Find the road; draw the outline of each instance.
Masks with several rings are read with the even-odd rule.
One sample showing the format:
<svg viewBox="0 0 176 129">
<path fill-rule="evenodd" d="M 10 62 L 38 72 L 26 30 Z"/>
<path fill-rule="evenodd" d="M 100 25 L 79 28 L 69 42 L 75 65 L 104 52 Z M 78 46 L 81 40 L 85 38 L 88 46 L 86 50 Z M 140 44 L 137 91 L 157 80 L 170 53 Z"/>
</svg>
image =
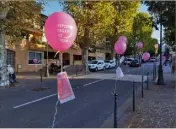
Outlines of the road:
<svg viewBox="0 0 176 129">
<path fill-rule="evenodd" d="M 47 128 L 52 126 L 53 118 L 55 111 L 55 105 L 58 100 L 56 90 L 56 79 L 45 79 L 42 84 L 36 79 L 31 80 L 23 80 L 23 85 L 19 87 L 0 90 L 0 127 L 3 128 L 37 128 Z M 112 79 L 102 79 L 74 78 L 70 80 L 76 99 L 66 103 L 62 104 L 63 105 L 58 104 L 58 113 L 56 117 L 55 127 L 60 128 L 98 128 L 106 119 L 109 115 L 113 113 L 113 97 L 112 93 L 114 90 L 115 81 Z M 132 89 L 132 81 L 121 81 L 118 82 L 116 91 L 118 95 L 118 106 L 120 106 L 128 97 L 131 93 Z M 142 75 L 147 73 L 148 71 L 151 75 L 153 66 L 151 63 L 145 65 L 145 70 L 143 70 L 143 67 L 137 68 L 129 68 L 126 66 L 122 66 L 122 70 L 123 70 L 125 74 L 133 74 Z M 37 92 L 31 89 L 42 86 L 51 88 L 45 91 Z M 100 74 L 115 73 L 115 69 L 112 69 L 104 71 L 97 72 Z M 142 84 L 136 83 L 136 88 Z"/>
</svg>

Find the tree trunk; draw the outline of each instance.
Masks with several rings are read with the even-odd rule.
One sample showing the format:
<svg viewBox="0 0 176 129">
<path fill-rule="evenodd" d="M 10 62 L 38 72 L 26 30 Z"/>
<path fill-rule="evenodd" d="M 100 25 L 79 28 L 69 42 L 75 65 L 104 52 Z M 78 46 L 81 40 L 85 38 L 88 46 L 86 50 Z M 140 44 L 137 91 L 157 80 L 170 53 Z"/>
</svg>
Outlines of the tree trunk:
<svg viewBox="0 0 176 129">
<path fill-rule="evenodd" d="M 113 60 L 114 56 L 114 49 L 115 48 L 111 47 L 110 59 Z"/>
<path fill-rule="evenodd" d="M 82 48 L 82 61 L 85 73 L 86 75 L 89 71 L 88 64 L 88 48 Z"/>
<path fill-rule="evenodd" d="M 6 61 L 6 57 L 7 53 L 6 55 L 5 42 L 5 36 L 3 32 L 4 31 L 0 31 L 0 86 L 8 86 L 9 84 L 9 78 L 7 72 Z"/>
<path fill-rule="evenodd" d="M 89 30 L 86 26 L 84 30 L 84 42 L 81 47 L 82 49 L 82 62 L 84 67 L 85 73 L 86 75 L 89 71 L 88 64 L 88 55 L 89 41 Z"/>
</svg>

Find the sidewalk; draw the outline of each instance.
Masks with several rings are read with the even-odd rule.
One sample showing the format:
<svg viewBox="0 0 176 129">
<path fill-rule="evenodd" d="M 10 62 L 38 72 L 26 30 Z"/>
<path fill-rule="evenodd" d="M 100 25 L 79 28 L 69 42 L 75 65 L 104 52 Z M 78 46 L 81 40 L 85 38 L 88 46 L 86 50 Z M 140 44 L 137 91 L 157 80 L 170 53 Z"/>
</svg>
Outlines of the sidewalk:
<svg viewBox="0 0 176 129">
<path fill-rule="evenodd" d="M 65 69 L 65 70 L 70 78 L 77 76 L 83 75 L 85 72 L 82 70 L 82 66 L 80 65 L 76 66 L 70 66 Z M 39 71 L 37 72 L 27 72 L 17 73 L 16 75 L 18 80 L 19 79 L 37 79 L 41 78 L 40 72 Z M 56 78 L 56 75 L 50 74 L 50 75 L 49 77 L 45 77 L 45 72 L 42 72 L 42 77 L 44 78 L 53 79 L 51 78 Z"/>
<path fill-rule="evenodd" d="M 144 88 L 144 98 L 141 97 L 141 88 L 139 87 L 136 92 L 136 109 L 134 112 L 132 109 L 132 96 L 127 99 L 121 107 L 118 107 L 118 111 L 117 115 L 118 119 L 117 122 L 118 128 L 168 128 L 173 127 L 171 128 L 176 128 L 176 82 L 175 84 L 176 78 L 176 72 L 174 76 L 167 67 L 167 69 L 166 70 L 164 66 L 164 77 L 165 85 L 163 86 L 159 86 L 155 84 L 152 80 L 152 77 L 150 77 L 149 82 L 149 90 L 146 90 L 146 88 Z M 101 126 L 101 128 L 113 128 L 113 119 L 114 121 L 113 114 L 105 120 Z"/>
<path fill-rule="evenodd" d="M 131 107 L 125 112 L 123 116 L 119 122 L 119 126 L 117 127 L 126 128 L 176 128 L 176 95 L 175 84 L 173 75 L 169 74 L 170 73 L 165 73 L 164 75 L 165 83 L 167 83 L 163 86 L 158 86 L 154 84 L 150 84 L 150 89 L 145 91 L 144 92 L 144 98 L 136 98 L 137 102 L 136 103 L 136 111 L 134 112 L 132 111 L 132 107 Z"/>
</svg>

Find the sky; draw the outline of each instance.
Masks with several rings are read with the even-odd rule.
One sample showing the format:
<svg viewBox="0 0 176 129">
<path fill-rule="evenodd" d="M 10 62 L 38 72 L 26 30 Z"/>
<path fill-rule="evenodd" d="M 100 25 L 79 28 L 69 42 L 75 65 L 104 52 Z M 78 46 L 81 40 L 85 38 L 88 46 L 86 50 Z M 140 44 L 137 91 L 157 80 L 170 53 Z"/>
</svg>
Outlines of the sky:
<svg viewBox="0 0 176 129">
<path fill-rule="evenodd" d="M 59 12 L 62 11 L 62 7 L 59 3 L 58 1 L 49 1 L 47 5 L 45 7 L 43 12 L 42 13 L 48 16 L 49 15 L 55 12 Z M 159 41 L 159 39 L 160 35 L 159 30 L 155 30 L 155 28 L 152 34 L 152 37 L 158 39 L 158 43 Z M 139 12 L 144 12 L 148 13 L 147 8 L 147 6 L 141 4 L 139 10 Z"/>
</svg>

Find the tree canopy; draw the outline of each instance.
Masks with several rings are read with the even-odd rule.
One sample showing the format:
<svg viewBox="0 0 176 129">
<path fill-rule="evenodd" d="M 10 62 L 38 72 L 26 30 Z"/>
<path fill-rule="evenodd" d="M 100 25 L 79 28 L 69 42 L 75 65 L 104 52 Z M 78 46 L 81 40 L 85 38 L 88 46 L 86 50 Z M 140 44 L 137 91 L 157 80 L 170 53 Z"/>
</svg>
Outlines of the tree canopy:
<svg viewBox="0 0 176 129">
<path fill-rule="evenodd" d="M 128 46 L 126 54 L 129 55 L 133 54 L 136 55 L 137 53 L 137 49 L 136 45 L 139 41 L 143 43 L 144 45 L 143 51 L 146 51 L 153 50 L 154 46 L 153 42 L 157 43 L 157 39 L 153 39 L 151 36 L 153 31 L 153 25 L 151 16 L 147 13 L 139 12 L 134 18 L 132 29 L 132 32 L 131 32 L 127 34 L 128 40 Z"/>
<path fill-rule="evenodd" d="M 25 36 L 23 34 L 26 28 L 35 28 L 36 25 L 38 25 L 40 26 L 41 21 L 41 17 L 40 15 L 43 8 L 44 4 L 46 4 L 46 2 L 40 1 L 41 2 L 35 1 L 1 1 L 0 4 L 0 9 L 1 11 L 6 8 L 8 11 L 6 19 L 2 20 L 0 20 L 0 28 L 4 28 L 3 30 L 5 31 L 6 35 L 10 36 L 11 41 L 16 41 L 21 40 L 22 36 L 23 37 Z"/>
<path fill-rule="evenodd" d="M 153 14 L 155 21 L 158 24 L 162 24 L 164 27 L 164 41 L 171 46 L 173 46 L 175 43 L 175 4 L 176 2 L 174 1 L 145 1 L 144 4 L 148 6 L 148 11 L 152 14 Z"/>
<path fill-rule="evenodd" d="M 59 3 L 62 3 L 64 7 L 64 11 L 65 11 L 71 15 L 75 20 L 77 24 L 78 28 L 78 32 L 76 41 L 82 49 L 83 50 L 82 52 L 83 56 L 87 56 L 88 53 L 85 53 L 92 44 L 102 43 L 105 39 L 105 38 L 109 40 L 110 42 L 109 44 L 111 48 L 112 49 L 114 45 L 115 41 L 117 41 L 119 36 L 123 35 L 127 32 L 132 31 L 133 17 L 137 14 L 137 10 L 140 4 L 140 2 L 119 1 L 111 2 L 101 1 L 97 2 L 89 1 L 66 1 L 62 2 Z"/>
</svg>

